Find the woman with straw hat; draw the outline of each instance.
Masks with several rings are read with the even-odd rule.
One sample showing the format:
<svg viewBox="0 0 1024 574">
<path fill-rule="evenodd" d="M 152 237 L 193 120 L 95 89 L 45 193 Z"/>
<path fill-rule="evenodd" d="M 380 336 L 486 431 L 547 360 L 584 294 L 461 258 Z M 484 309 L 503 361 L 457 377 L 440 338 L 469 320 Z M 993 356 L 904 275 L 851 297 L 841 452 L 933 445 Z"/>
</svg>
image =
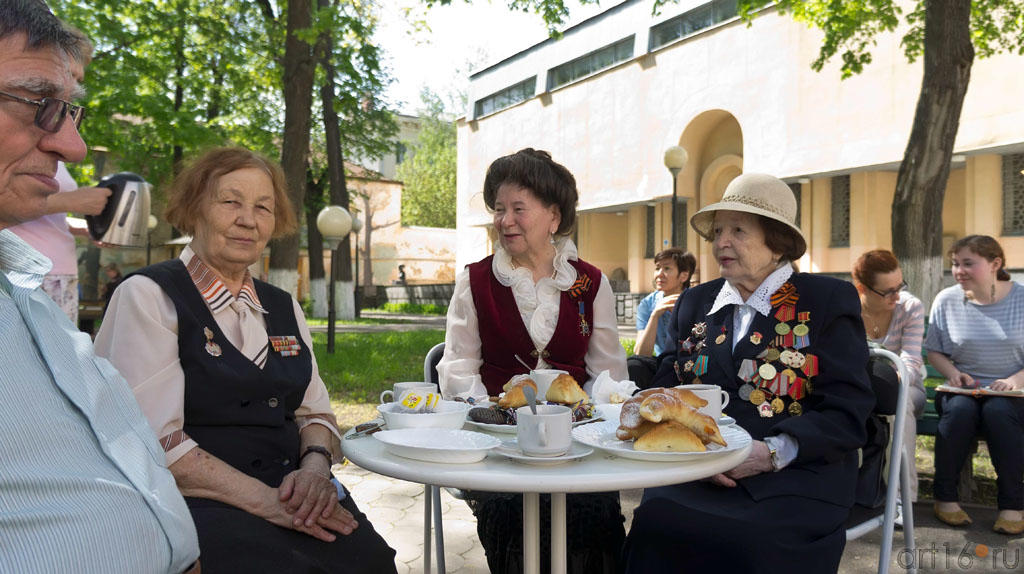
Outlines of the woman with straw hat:
<svg viewBox="0 0 1024 574">
<path fill-rule="evenodd" d="M 677 344 L 665 355 L 653 385 L 666 387 L 699 382 L 718 385 L 731 396 L 725 411 L 755 439 L 748 458 L 736 467 L 707 481 L 647 489 L 634 518 L 624 551 L 627 572 L 725 571 L 746 572 L 836 572 L 845 542 L 844 522 L 854 501 L 859 449 L 866 439 L 865 422 L 875 404 L 866 373 L 868 354 L 857 292 L 850 282 L 795 271 L 793 264 L 806 250 L 805 240 L 795 221 L 797 205 L 790 188 L 775 176 L 745 173 L 731 182 L 720 202 L 707 206 L 691 217 L 691 226 L 710 243 L 722 277 L 683 292 L 673 313 L 669 337 Z"/>
</svg>

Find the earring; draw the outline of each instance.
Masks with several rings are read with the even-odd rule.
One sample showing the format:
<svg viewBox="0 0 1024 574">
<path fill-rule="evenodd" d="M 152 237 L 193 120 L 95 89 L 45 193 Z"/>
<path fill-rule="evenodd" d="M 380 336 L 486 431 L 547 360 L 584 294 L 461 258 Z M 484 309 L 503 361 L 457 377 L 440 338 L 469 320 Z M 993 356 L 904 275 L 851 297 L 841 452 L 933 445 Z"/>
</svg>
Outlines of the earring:
<svg viewBox="0 0 1024 574">
<path fill-rule="evenodd" d="M 553 245 L 555 244 L 554 234 L 553 233 L 549 233 L 549 243 Z"/>
</svg>

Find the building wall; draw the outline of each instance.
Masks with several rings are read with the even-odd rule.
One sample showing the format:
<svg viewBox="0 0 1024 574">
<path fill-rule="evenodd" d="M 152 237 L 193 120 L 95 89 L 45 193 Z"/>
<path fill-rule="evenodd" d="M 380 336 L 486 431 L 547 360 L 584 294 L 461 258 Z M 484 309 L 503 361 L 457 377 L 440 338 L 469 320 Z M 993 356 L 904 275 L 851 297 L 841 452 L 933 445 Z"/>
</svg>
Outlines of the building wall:
<svg viewBox="0 0 1024 574">
<path fill-rule="evenodd" d="M 820 33 L 768 8 L 749 26 L 734 20 L 721 23 L 647 54 L 648 28 L 703 3 L 696 1 L 664 6 L 662 15 L 652 18 L 650 1 L 626 1 L 567 31 L 561 41 L 548 40 L 471 76 L 470 103 L 536 73 L 537 96 L 479 119 L 471 113 L 458 121 L 458 267 L 487 255 L 491 246 L 478 238 L 490 219 L 479 196 L 486 168 L 493 159 L 528 146 L 547 150 L 574 173 L 581 190 L 579 252 L 608 274 L 620 267 L 628 272 L 632 290 L 648 290 L 653 263 L 644 257 L 645 205 L 655 204 L 658 247 L 670 236 L 672 179 L 662 162 L 663 151 L 672 144 L 686 148 L 690 159 L 678 178 L 679 197 L 688 201 L 688 215 L 720 198 L 727 183 L 741 172 L 763 172 L 802 183 L 802 223 L 811 250 L 800 263 L 804 270 L 846 272 L 863 249 L 891 246 L 890 212 L 897 171 L 909 134 L 921 78 L 921 63 L 907 64 L 899 45 L 900 32 L 878 36 L 873 61 L 862 74 L 843 81 L 834 62 L 818 73 L 809 68 L 822 42 Z M 1024 237 L 1002 237 L 1001 153 L 1024 151 L 1024 83 L 1016 70 L 1024 69 L 1024 56 L 1006 55 L 975 61 L 955 149 L 964 159 L 953 164 L 943 225 L 949 241 L 966 233 L 987 233 L 999 237 L 1007 251 L 1010 266 L 1024 266 Z M 632 59 L 550 92 L 543 85 L 544 70 L 634 33 L 637 48 Z M 851 174 L 851 246 L 830 248 L 830 176 Z M 718 275 L 707 245 L 689 230 L 687 245 L 697 256 L 702 281 Z"/>
</svg>

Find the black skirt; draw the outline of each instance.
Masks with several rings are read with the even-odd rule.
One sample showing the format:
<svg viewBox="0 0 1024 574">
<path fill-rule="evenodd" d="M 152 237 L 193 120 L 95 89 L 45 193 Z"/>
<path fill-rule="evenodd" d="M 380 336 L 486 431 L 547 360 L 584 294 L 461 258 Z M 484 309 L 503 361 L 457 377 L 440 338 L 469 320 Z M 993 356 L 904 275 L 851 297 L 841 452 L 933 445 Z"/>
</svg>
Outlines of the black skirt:
<svg viewBox="0 0 1024 574">
<path fill-rule="evenodd" d="M 618 491 L 581 494 L 567 494 L 566 499 L 567 568 L 568 574 L 613 574 L 618 572 L 618 560 L 625 537 L 624 518 L 621 514 Z M 467 493 L 467 501 L 477 520 L 478 535 L 486 554 L 489 569 L 492 574 L 516 574 L 523 571 L 522 494 L 473 491 Z M 541 573 L 550 573 L 550 495 L 544 494 L 540 498 L 540 531 Z"/>
</svg>

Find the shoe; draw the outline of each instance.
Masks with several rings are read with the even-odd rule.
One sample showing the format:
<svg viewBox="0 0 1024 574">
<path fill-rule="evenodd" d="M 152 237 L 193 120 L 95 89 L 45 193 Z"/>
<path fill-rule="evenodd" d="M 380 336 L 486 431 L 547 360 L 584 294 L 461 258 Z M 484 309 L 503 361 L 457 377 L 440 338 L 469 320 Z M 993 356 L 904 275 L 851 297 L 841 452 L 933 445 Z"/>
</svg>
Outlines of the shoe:
<svg viewBox="0 0 1024 574">
<path fill-rule="evenodd" d="M 998 518 L 993 527 L 993 531 L 1003 534 L 1012 535 L 1016 535 L 1024 533 L 1024 520 L 1007 520 L 1000 518 Z"/>
<path fill-rule="evenodd" d="M 936 517 L 942 522 L 948 525 L 955 526 L 964 526 L 972 524 L 972 520 L 963 509 L 952 512 L 946 512 L 939 510 L 937 506 L 933 509 Z"/>
</svg>

